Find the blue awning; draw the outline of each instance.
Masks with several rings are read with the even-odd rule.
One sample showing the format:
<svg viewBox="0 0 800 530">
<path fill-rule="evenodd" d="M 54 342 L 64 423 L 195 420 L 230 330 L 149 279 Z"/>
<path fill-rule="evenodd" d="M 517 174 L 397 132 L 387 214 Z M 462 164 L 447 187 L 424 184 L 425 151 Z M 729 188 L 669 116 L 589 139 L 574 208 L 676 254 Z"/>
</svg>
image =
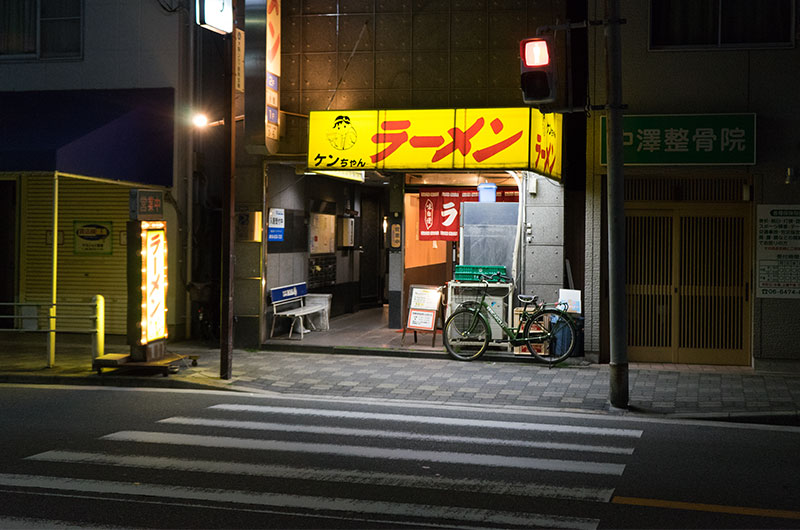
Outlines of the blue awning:
<svg viewBox="0 0 800 530">
<path fill-rule="evenodd" d="M 107 179 L 165 186 L 173 184 L 174 88 L 155 88 L 148 89 L 46 91 L 0 92 L 0 171 L 58 171 Z"/>
</svg>

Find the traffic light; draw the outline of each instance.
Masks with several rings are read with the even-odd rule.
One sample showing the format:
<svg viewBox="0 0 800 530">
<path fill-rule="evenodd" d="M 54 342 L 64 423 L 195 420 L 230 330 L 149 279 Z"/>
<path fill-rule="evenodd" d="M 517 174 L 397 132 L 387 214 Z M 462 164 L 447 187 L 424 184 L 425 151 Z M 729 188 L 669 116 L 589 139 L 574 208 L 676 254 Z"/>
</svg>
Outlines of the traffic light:
<svg viewBox="0 0 800 530">
<path fill-rule="evenodd" d="M 520 69 L 521 87 L 523 95 L 523 102 L 535 106 L 542 104 L 554 102 L 556 98 L 556 79 L 552 62 L 553 52 L 553 40 L 551 36 L 539 36 L 539 37 L 523 39 L 520 43 Z"/>
</svg>

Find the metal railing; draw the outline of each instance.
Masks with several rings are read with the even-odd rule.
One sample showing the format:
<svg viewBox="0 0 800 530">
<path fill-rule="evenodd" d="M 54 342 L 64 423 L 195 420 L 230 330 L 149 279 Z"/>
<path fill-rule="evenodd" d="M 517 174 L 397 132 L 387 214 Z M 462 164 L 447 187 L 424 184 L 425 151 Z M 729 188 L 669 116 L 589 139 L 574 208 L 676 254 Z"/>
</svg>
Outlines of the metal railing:
<svg viewBox="0 0 800 530">
<path fill-rule="evenodd" d="M 79 303 L 40 303 L 34 302 L 0 303 L 0 307 L 15 307 L 14 315 L 0 315 L 0 319 L 14 319 L 14 328 L 0 328 L 0 331 L 45 333 L 49 334 L 47 346 L 48 367 L 52 368 L 55 363 L 55 346 L 57 333 L 67 333 L 90 334 L 92 338 L 92 359 L 104 355 L 105 333 L 105 305 L 103 296 L 98 294 L 93 297 L 91 302 Z M 57 316 L 58 308 L 89 308 L 88 314 L 72 314 Z M 32 313 L 28 314 L 28 308 L 35 308 Z M 43 321 L 47 323 L 43 326 L 39 325 Z M 63 326 L 57 328 L 57 323 Z"/>
</svg>

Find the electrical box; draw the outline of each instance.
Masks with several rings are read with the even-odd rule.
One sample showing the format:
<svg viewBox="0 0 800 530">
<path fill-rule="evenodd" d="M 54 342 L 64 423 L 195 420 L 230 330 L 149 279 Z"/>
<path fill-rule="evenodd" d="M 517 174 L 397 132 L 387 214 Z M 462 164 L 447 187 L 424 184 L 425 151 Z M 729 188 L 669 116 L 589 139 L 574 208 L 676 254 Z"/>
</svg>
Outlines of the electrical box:
<svg viewBox="0 0 800 530">
<path fill-rule="evenodd" d="M 355 219 L 346 217 L 338 219 L 337 242 L 337 247 L 354 247 L 355 243 Z"/>
</svg>

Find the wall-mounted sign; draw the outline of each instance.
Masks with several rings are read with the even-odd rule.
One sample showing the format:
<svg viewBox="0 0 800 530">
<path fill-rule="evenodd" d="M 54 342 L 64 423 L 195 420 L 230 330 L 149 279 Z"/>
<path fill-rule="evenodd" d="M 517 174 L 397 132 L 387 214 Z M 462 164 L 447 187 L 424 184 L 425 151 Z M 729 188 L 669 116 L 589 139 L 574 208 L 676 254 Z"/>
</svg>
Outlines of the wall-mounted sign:
<svg viewBox="0 0 800 530">
<path fill-rule="evenodd" d="M 233 29 L 233 21 L 232 0 L 196 0 L 196 23 L 201 26 L 214 32 L 222 34 L 231 33 Z"/>
<path fill-rule="evenodd" d="M 561 178 L 562 132 L 562 118 L 560 114 L 543 114 L 535 108 L 490 108 L 476 109 L 317 111 L 310 113 L 308 160 L 308 170 L 425 169 L 531 169 L 539 174 Z"/>
<path fill-rule="evenodd" d="M 757 285 L 756 296 L 764 298 L 800 298 L 800 205 L 757 205 Z"/>
<path fill-rule="evenodd" d="M 285 221 L 285 210 L 281 208 L 269 208 L 268 227 L 268 241 L 284 241 Z"/>
<path fill-rule="evenodd" d="M 402 244 L 402 225 L 398 222 L 392 222 L 390 230 L 390 247 L 393 249 L 399 249 Z"/>
<path fill-rule="evenodd" d="M 694 114 L 690 115 L 626 115 L 623 119 L 623 152 L 625 165 L 752 165 L 756 163 L 756 114 Z M 606 164 L 606 118 L 601 116 L 601 164 Z"/>
<path fill-rule="evenodd" d="M 164 193 L 162 190 L 142 189 L 131 189 L 129 195 L 129 217 L 133 220 L 160 220 L 164 218 L 164 202 L 163 197 Z"/>
<path fill-rule="evenodd" d="M 267 4 L 266 63 L 267 88 L 266 95 L 266 127 L 265 134 L 267 138 L 278 141 L 279 137 L 279 114 L 281 63 L 281 0 L 268 0 Z"/>
<path fill-rule="evenodd" d="M 79 255 L 111 255 L 113 251 L 113 223 L 110 221 L 73 221 L 73 228 L 74 254 Z"/>
<path fill-rule="evenodd" d="M 261 154 L 272 154 L 278 152 L 278 142 L 280 134 L 280 88 L 281 66 L 281 0 L 250 0 L 244 2 L 245 18 L 245 83 L 246 87 L 245 116 L 264 116 L 263 121 L 259 119 L 245 119 L 245 147 L 250 152 Z"/>
<path fill-rule="evenodd" d="M 245 89 L 244 81 L 245 77 L 245 35 L 243 30 L 239 28 L 235 28 L 234 34 L 235 38 L 234 42 L 235 50 L 234 86 L 236 92 L 244 93 Z"/>
<path fill-rule="evenodd" d="M 336 216 L 327 214 L 311 213 L 309 219 L 309 254 L 331 253 L 335 252 L 335 238 Z"/>
</svg>

